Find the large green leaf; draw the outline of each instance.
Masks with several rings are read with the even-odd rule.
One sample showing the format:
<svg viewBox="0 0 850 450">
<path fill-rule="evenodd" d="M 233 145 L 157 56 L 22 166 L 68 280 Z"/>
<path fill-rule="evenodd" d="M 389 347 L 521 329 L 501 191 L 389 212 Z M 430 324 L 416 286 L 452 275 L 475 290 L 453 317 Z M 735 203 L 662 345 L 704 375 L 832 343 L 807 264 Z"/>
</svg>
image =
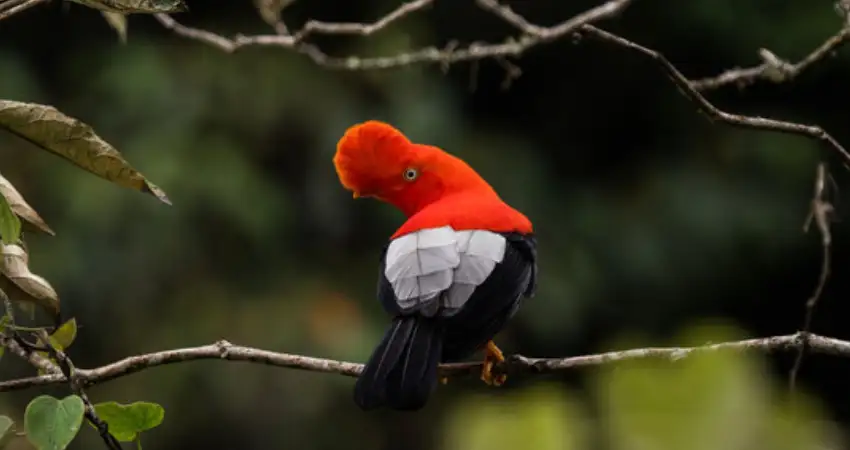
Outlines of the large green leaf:
<svg viewBox="0 0 850 450">
<path fill-rule="evenodd" d="M 118 440 L 127 442 L 136 440 L 139 433 L 157 427 L 164 419 L 164 408 L 159 404 L 148 402 L 136 402 L 126 405 L 112 401 L 94 405 L 95 411 L 99 418 L 106 422 L 112 435 Z"/>
<path fill-rule="evenodd" d="M 28 440 L 39 450 L 63 450 L 73 441 L 81 426 L 84 415 L 84 403 L 80 397 L 72 395 L 60 400 L 48 395 L 42 395 L 32 400 L 27 407 L 25 413 L 25 428 Z"/>
</svg>

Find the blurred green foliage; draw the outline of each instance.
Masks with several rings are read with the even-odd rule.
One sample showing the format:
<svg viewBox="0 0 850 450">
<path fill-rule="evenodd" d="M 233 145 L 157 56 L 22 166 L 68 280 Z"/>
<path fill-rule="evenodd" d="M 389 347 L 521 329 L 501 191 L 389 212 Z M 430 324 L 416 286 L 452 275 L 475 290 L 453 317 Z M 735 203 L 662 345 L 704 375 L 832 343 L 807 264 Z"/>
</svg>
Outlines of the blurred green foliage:
<svg viewBox="0 0 850 450">
<path fill-rule="evenodd" d="M 771 381 L 764 369 L 762 356 L 724 351 L 689 356 L 676 362 L 654 359 L 633 360 L 596 369 L 589 398 L 596 408 L 589 408 L 586 401 L 573 390 L 547 382 L 539 382 L 496 399 L 489 396 L 471 396 L 458 403 L 445 418 L 444 450 L 509 450 L 523 448 L 546 450 L 567 450 L 588 448 L 590 436 L 601 436 L 611 450 L 676 450 L 685 448 L 702 450 L 809 449 L 844 449 L 836 424 L 827 419 L 819 402 L 807 394 L 796 392 L 792 399 L 785 388 Z M 705 343 L 733 340 L 741 337 L 732 328 L 713 325 L 689 328 L 670 344 L 677 346 L 700 345 Z M 623 342 L 633 345 L 640 340 L 629 339 Z M 600 411 L 595 417 L 589 410 Z"/>
</svg>

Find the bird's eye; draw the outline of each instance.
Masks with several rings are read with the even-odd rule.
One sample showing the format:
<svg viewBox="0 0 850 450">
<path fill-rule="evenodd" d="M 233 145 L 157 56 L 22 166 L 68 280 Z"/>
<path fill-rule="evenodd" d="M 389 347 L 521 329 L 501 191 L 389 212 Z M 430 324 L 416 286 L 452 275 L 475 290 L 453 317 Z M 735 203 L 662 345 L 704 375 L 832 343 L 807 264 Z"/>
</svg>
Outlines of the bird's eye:
<svg viewBox="0 0 850 450">
<path fill-rule="evenodd" d="M 418 171 L 414 168 L 407 168 L 403 173 L 403 178 L 407 181 L 411 181 L 415 180 L 418 176 Z"/>
</svg>

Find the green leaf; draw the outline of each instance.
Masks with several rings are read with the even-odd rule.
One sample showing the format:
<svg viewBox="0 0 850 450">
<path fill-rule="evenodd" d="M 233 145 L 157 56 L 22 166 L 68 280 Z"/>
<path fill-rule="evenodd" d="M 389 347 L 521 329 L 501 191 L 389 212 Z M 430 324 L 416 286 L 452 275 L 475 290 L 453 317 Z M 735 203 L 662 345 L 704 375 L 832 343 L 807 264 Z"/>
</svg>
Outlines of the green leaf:
<svg viewBox="0 0 850 450">
<path fill-rule="evenodd" d="M 46 150 L 64 158 L 82 168 L 116 184 L 152 195 L 166 204 L 171 204 L 164 191 L 149 181 L 131 166 L 115 148 L 96 134 L 92 127 L 74 118 L 67 116 L 52 106 L 6 100 L 0 100 L 0 129 L 5 129 L 16 135 L 33 143 Z"/>
<path fill-rule="evenodd" d="M 20 237 L 21 223 L 19 219 L 14 213 L 8 200 L 2 195 L 0 195 L 0 237 L 5 245 L 10 245 L 16 243 Z"/>
<path fill-rule="evenodd" d="M 84 415 L 84 404 L 81 398 L 75 395 L 71 395 L 60 400 L 48 395 L 42 395 L 32 400 L 26 408 L 24 424 L 28 440 L 39 450 L 63 450 L 70 444 L 78 432 L 82 423 Z"/>
<path fill-rule="evenodd" d="M 129 442 L 136 440 L 139 433 L 153 428 L 162 423 L 164 416 L 164 408 L 159 404 L 148 402 L 136 402 L 126 405 L 112 401 L 94 405 L 95 411 L 99 418 L 106 422 L 112 435 L 120 441 Z"/>
<path fill-rule="evenodd" d="M 14 437 L 14 432 L 13 428 L 14 422 L 10 417 L 4 415 L 0 415 L 0 450 Z"/>
<path fill-rule="evenodd" d="M 172 13 L 188 11 L 188 7 L 183 0 L 71 0 L 75 2 L 98 10 L 128 14 L 129 13 Z"/>
<path fill-rule="evenodd" d="M 50 337 L 51 344 L 56 348 L 63 351 L 69 347 L 75 339 L 77 332 L 77 326 L 75 318 L 72 318 L 60 326 Z"/>
<path fill-rule="evenodd" d="M 110 26 L 115 30 L 119 37 L 119 39 L 122 44 L 126 44 L 127 40 L 127 19 L 125 14 L 107 11 L 101 11 L 104 18 Z"/>
</svg>

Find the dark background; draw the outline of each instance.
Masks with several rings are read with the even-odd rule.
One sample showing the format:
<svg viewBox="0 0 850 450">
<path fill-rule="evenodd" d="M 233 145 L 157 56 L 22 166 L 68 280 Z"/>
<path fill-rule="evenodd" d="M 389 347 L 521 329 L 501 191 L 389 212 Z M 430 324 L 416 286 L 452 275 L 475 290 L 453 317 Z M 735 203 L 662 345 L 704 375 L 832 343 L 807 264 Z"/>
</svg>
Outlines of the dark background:
<svg viewBox="0 0 850 450">
<path fill-rule="evenodd" d="M 817 232 L 803 233 L 817 162 L 826 161 L 839 187 L 847 184 L 847 172 L 836 152 L 804 137 L 738 129 L 706 120 L 650 59 L 606 43 L 566 39 L 537 47 L 515 61 L 523 75 L 503 90 L 505 71 L 496 61 L 454 65 L 446 75 L 435 64 L 374 73 L 325 70 L 292 51 L 249 47 L 232 55 L 174 35 L 149 16 L 130 16 L 128 44 L 122 45 L 98 12 L 78 5 L 54 2 L 0 22 L 0 98 L 50 104 L 88 123 L 169 194 L 173 207 L 102 181 L 11 136 L 0 136 L 0 169 L 59 234 L 29 238 L 32 268 L 58 289 L 66 316 L 75 316 L 83 328 L 69 354 L 81 367 L 93 367 L 132 354 L 222 340 L 266 349 L 354 361 L 365 361 L 387 322 L 374 297 L 378 252 L 404 217 L 390 207 L 373 201 L 354 201 L 339 185 L 331 163 L 336 141 L 350 124 L 369 119 L 388 120 L 417 141 L 438 145 L 470 162 L 513 205 L 533 219 L 540 241 L 540 290 L 496 341 L 506 350 L 532 356 L 569 356 L 635 346 L 684 344 L 679 332 L 701 325 L 731 327 L 736 338 L 792 333 L 801 325 L 805 303 L 817 281 L 821 254 Z M 368 448 L 385 449 L 484 448 L 485 439 L 472 436 L 472 429 L 518 434 L 515 442 L 503 436 L 487 448 L 573 448 L 557 430 L 590 430 L 594 448 L 677 448 L 622 437 L 591 388 L 605 375 L 585 369 L 562 376 L 515 377 L 502 389 L 490 389 L 473 379 L 456 381 L 437 393 L 428 408 L 415 415 L 359 412 L 351 400 L 352 378 L 212 361 L 156 368 L 91 389 L 94 400 L 155 401 L 166 407 L 165 423 L 142 436 L 146 448 Z M 688 2 L 636 2 L 620 17 L 599 26 L 664 53 L 687 77 L 702 78 L 736 66 L 757 65 L 760 46 L 795 62 L 841 27 L 831 2 L 695 0 Z M 762 81 L 744 89 L 729 86 L 706 95 L 722 109 L 819 125 L 850 146 L 850 56 L 845 49 L 784 85 Z M 452 40 L 497 42 L 517 32 L 470 2 L 438 1 L 434 7 L 409 17 L 370 37 L 317 37 L 312 41 L 332 55 L 387 55 Z M 825 421 L 805 419 L 806 423 L 850 425 L 850 362 L 814 355 L 802 366 L 801 383 Z M 832 277 L 819 304 L 811 331 L 847 340 L 848 242 L 839 188 Z M 191 12 L 173 18 L 229 36 L 272 32 L 248 2 L 189 2 Z M 310 18 L 327 21 L 371 21 L 397 6 L 397 1 L 298 1 L 283 12 L 292 30 Z M 526 1 L 509 3 L 532 22 L 547 26 L 596 5 L 588 1 Z M 791 354 L 767 359 L 767 370 L 742 371 L 742 377 L 783 396 Z M 762 439 L 732 447 L 725 431 L 693 438 L 692 448 L 769 448 Z M 34 390 L 0 396 L 0 407 L 19 419 Z M 582 420 L 556 412 L 558 394 L 588 409 Z M 661 434 L 674 430 L 687 405 L 674 396 Z M 492 416 L 491 405 L 508 405 L 496 425 L 455 424 Z M 632 405 L 638 417 L 653 416 L 655 395 Z M 97 448 L 97 435 L 85 428 L 73 448 Z M 4 376 L 24 373 L 25 367 L 7 356 L 0 364 Z M 735 402 L 718 417 L 752 417 Z M 61 386 L 44 392 L 66 395 Z"/>
</svg>

